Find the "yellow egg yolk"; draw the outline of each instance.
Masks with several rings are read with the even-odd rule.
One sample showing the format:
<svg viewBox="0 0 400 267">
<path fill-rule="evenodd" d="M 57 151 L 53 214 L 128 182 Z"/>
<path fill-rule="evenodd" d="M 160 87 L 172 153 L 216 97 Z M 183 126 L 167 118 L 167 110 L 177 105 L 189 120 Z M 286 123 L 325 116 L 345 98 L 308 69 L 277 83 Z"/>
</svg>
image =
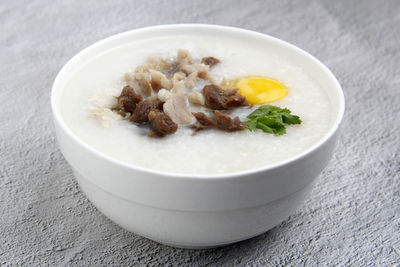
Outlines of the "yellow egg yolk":
<svg viewBox="0 0 400 267">
<path fill-rule="evenodd" d="M 286 96 L 288 92 L 286 88 L 283 84 L 271 79 L 263 77 L 246 77 L 248 78 L 241 79 L 236 83 L 236 87 L 238 88 L 241 95 L 245 96 L 249 103 L 256 105 L 264 104 L 276 101 Z"/>
</svg>

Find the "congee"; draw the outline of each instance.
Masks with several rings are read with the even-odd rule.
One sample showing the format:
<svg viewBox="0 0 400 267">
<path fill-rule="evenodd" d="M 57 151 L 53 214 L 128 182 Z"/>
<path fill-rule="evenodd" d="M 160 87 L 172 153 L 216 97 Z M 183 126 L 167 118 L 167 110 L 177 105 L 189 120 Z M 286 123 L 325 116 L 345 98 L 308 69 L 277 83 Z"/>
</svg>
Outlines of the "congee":
<svg viewBox="0 0 400 267">
<path fill-rule="evenodd" d="M 107 51 L 94 58 L 75 72 L 67 84 L 62 97 L 62 114 L 67 124 L 78 137 L 99 152 L 132 165 L 165 172 L 195 174 L 199 175 L 229 173 L 264 167 L 296 156 L 312 146 L 324 136 L 332 122 L 330 101 L 322 86 L 314 81 L 306 69 L 292 63 L 290 58 L 273 53 L 265 47 L 248 43 L 244 40 L 232 40 L 214 37 L 205 38 L 194 36 L 159 37 L 136 41 Z"/>
</svg>

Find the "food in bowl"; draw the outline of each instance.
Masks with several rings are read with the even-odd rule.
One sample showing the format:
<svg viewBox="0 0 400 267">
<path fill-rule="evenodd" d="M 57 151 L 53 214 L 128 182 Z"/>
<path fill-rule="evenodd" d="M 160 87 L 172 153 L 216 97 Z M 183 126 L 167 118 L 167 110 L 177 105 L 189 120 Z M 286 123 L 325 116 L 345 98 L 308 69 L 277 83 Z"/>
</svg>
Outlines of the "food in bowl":
<svg viewBox="0 0 400 267">
<path fill-rule="evenodd" d="M 249 106 L 249 103 L 256 104 L 262 104 L 272 102 L 283 98 L 287 93 L 286 88 L 278 82 L 265 77 L 249 77 L 232 82 L 228 82 L 218 85 L 215 78 L 208 70 L 221 61 L 213 57 L 203 57 L 200 62 L 195 62 L 187 50 L 178 49 L 177 58 L 168 58 L 152 57 L 146 64 L 137 66 L 134 72 L 125 74 L 126 83 L 119 96 L 109 97 L 110 101 L 114 99 L 114 105 L 108 107 L 99 105 L 93 109 L 93 114 L 98 118 L 100 122 L 104 123 L 104 113 L 116 112 L 122 118 L 134 122 L 136 126 L 150 128 L 149 137 L 162 137 L 175 133 L 179 127 L 189 126 L 196 130 L 192 135 L 203 129 L 217 129 L 229 132 L 239 131 L 247 129 L 254 131 L 260 129 L 267 133 L 271 133 L 277 136 L 287 133 L 285 125 L 300 124 L 301 120 L 298 116 L 290 114 L 290 110 L 268 105 L 259 107 L 247 116 L 249 120 L 242 122 L 238 116 L 232 119 L 229 115 L 239 108 Z M 206 116 L 205 112 L 211 114 Z"/>
<path fill-rule="evenodd" d="M 322 138 L 332 125 L 330 101 L 323 88 L 302 68 L 293 64 L 283 56 L 275 54 L 265 48 L 238 41 L 233 43 L 218 37 L 204 39 L 200 36 L 181 36 L 177 35 L 138 41 L 111 49 L 94 58 L 78 70 L 66 86 L 62 111 L 67 123 L 77 136 L 100 152 L 132 165 L 173 173 L 207 174 L 230 173 L 268 166 L 293 157 L 303 152 Z M 264 104 L 272 105 L 300 116 L 303 124 L 290 126 L 287 132 L 283 123 L 266 120 L 271 127 L 277 123 L 279 127 L 274 129 L 265 124 L 257 124 L 255 115 L 250 120 L 248 116 Z M 212 97 L 220 92 L 230 95 L 229 108 Z M 197 131 L 204 128 L 221 129 L 225 131 L 208 130 Z M 287 133 L 278 137 L 264 133 L 269 131 L 276 135 Z M 167 136 L 163 138 L 149 138 L 148 136 Z M 137 100 L 127 101 L 129 93 L 132 98 Z M 153 112 L 149 115 L 151 108 L 158 106 Z"/>
<path fill-rule="evenodd" d="M 339 84 L 330 71 L 319 61 L 299 48 L 272 37 L 241 29 L 211 25 L 166 25 L 135 30 L 112 36 L 93 45 L 79 53 L 62 68 L 53 85 L 51 102 L 57 136 L 61 151 L 68 162 L 83 192 L 100 211 L 123 228 L 161 243 L 185 248 L 205 248 L 219 246 L 243 240 L 260 234 L 277 225 L 295 211 L 310 192 L 314 180 L 321 172 L 331 157 L 338 135 L 338 128 L 344 113 L 344 98 Z M 123 77 L 126 72 L 133 73 L 136 66 L 142 65 L 156 51 L 161 56 L 175 56 L 178 48 L 187 49 L 196 60 L 206 57 L 216 58 L 221 62 L 212 67 L 210 73 L 217 78 L 226 77 L 226 81 L 215 81 L 218 86 L 224 85 L 237 87 L 250 105 L 232 110 L 229 116 L 237 116 L 249 128 L 231 132 L 214 129 L 202 130 L 194 136 L 191 127 L 179 127 L 175 133 L 159 137 L 148 137 L 149 128 L 139 127 L 112 110 L 127 83 Z M 265 133 L 257 123 L 265 121 L 265 116 L 279 117 L 289 113 L 288 109 L 301 118 L 302 124 L 288 125 L 285 135 Z M 264 88 L 272 85 L 274 94 L 263 95 Z"/>
</svg>

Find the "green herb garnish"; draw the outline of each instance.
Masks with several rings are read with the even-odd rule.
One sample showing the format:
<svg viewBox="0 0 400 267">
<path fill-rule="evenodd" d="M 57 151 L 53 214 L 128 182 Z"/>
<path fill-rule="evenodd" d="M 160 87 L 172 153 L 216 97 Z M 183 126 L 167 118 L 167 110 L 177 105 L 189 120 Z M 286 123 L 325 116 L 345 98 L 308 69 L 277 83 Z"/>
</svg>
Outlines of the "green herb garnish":
<svg viewBox="0 0 400 267">
<path fill-rule="evenodd" d="M 255 131 L 260 128 L 264 132 L 273 134 L 276 136 L 282 135 L 286 133 L 286 129 L 285 124 L 301 124 L 301 121 L 299 117 L 300 116 L 292 115 L 290 110 L 286 108 L 283 109 L 279 107 L 270 105 L 261 106 L 253 112 L 246 117 L 250 119 L 244 122 L 244 123 L 248 125 L 248 129 L 251 131 Z"/>
</svg>

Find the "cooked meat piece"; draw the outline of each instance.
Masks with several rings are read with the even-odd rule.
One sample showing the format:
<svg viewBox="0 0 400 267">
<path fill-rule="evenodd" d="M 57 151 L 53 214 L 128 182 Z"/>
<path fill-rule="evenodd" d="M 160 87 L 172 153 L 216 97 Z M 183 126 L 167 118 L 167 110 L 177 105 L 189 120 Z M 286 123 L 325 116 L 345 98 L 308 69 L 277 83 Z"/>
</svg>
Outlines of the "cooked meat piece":
<svg viewBox="0 0 400 267">
<path fill-rule="evenodd" d="M 177 60 L 180 65 L 187 64 L 193 64 L 193 60 L 188 50 L 183 49 L 179 49 L 177 55 Z"/>
<path fill-rule="evenodd" d="M 144 100 L 137 105 L 135 110 L 133 114 L 131 115 L 130 120 L 131 121 L 137 123 L 143 123 L 148 121 L 148 115 L 149 113 L 153 108 L 152 102 L 147 100 Z"/>
<path fill-rule="evenodd" d="M 157 96 L 155 96 L 148 99 L 151 101 L 152 101 L 154 109 L 157 110 L 163 111 L 163 106 L 164 102 L 159 100 Z"/>
<path fill-rule="evenodd" d="M 137 95 L 132 87 L 127 85 L 128 86 L 124 86 L 121 92 L 120 97 L 130 97 L 134 98 L 138 96 L 140 97 L 140 95 Z"/>
<path fill-rule="evenodd" d="M 218 58 L 210 57 L 204 57 L 203 59 L 202 57 L 201 63 L 202 63 L 209 66 L 210 68 L 219 63 L 220 63 L 220 60 L 216 59 Z"/>
<path fill-rule="evenodd" d="M 217 127 L 222 130 L 227 131 L 239 131 L 247 128 L 247 125 L 243 124 L 238 117 L 236 117 L 233 119 L 226 114 L 222 113 L 217 110 L 214 111 Z"/>
<path fill-rule="evenodd" d="M 188 94 L 188 99 L 192 104 L 199 105 L 204 105 L 205 103 L 204 95 L 197 91 L 193 91 Z"/>
<path fill-rule="evenodd" d="M 197 72 L 197 76 L 202 79 L 209 79 L 211 76 L 209 72 L 209 66 L 201 63 L 197 64 L 195 64 L 194 67 L 195 67 Z"/>
<path fill-rule="evenodd" d="M 151 65 L 149 64 L 144 64 L 146 65 L 141 65 L 136 68 L 134 77 L 137 82 L 140 89 L 140 93 L 145 94 L 143 95 L 148 96 L 152 95 L 153 89 L 150 82 L 151 80 L 151 76 L 150 71 Z"/>
<path fill-rule="evenodd" d="M 178 72 L 174 74 L 172 81 L 173 86 L 171 90 L 170 90 L 172 94 L 180 93 L 184 93 L 186 88 L 185 85 L 185 77 L 184 73 L 180 72 Z"/>
<path fill-rule="evenodd" d="M 141 90 L 145 96 L 150 96 L 152 94 L 153 90 L 153 89 L 150 82 L 145 79 L 139 79 L 141 80 L 137 80 L 139 85 L 141 89 Z"/>
<path fill-rule="evenodd" d="M 172 78 L 173 87 L 177 82 L 181 81 L 184 81 L 186 76 L 185 73 L 181 72 L 175 72 Z"/>
<path fill-rule="evenodd" d="M 141 80 L 139 79 L 145 79 L 149 80 L 150 76 L 149 71 L 151 68 L 151 64 L 145 63 L 147 64 L 140 65 L 136 67 L 134 73 L 135 79 Z"/>
<path fill-rule="evenodd" d="M 217 126 L 216 122 L 208 117 L 203 113 L 202 112 L 198 112 L 196 113 L 192 113 L 196 119 L 202 127 L 215 127 Z"/>
<path fill-rule="evenodd" d="M 247 99 L 242 95 L 238 93 L 240 91 L 237 89 L 228 89 L 224 90 L 221 90 L 223 94 L 221 95 L 223 96 L 225 101 L 224 106 L 229 109 L 230 108 L 238 107 L 243 106 L 247 106 L 249 105 Z"/>
<path fill-rule="evenodd" d="M 147 99 L 138 103 L 134 112 L 129 119 L 133 122 L 138 123 L 143 123 L 148 122 L 148 115 L 151 110 L 162 110 L 162 105 L 163 103 L 157 99 Z"/>
<path fill-rule="evenodd" d="M 233 119 L 226 114 L 222 113 L 217 110 L 214 111 L 215 117 L 215 121 L 212 119 L 208 117 L 203 113 L 201 112 L 193 113 L 194 116 L 199 123 L 200 124 L 200 128 L 215 127 L 219 128 L 220 130 L 232 132 L 230 131 L 239 131 L 247 128 L 247 125 L 243 124 L 237 116 Z"/>
<path fill-rule="evenodd" d="M 181 64 L 180 69 L 185 75 L 186 76 L 188 76 L 194 72 L 196 72 L 196 69 L 194 65 L 190 64 L 185 64 L 187 65 L 182 65 Z"/>
<path fill-rule="evenodd" d="M 148 58 L 148 62 L 150 63 L 152 67 L 151 68 L 161 72 L 165 72 L 171 69 L 172 63 L 170 60 L 166 59 L 163 58 L 157 55 L 153 55 Z"/>
<path fill-rule="evenodd" d="M 117 109 L 121 110 L 120 111 L 133 113 L 135 109 L 137 104 L 143 99 L 140 95 L 136 94 L 133 88 L 129 86 L 125 86 L 117 100 L 118 100 Z"/>
<path fill-rule="evenodd" d="M 171 94 L 171 92 L 165 89 L 161 89 L 160 92 L 159 90 L 157 96 L 160 101 L 162 102 L 166 102 L 166 101 Z"/>
<path fill-rule="evenodd" d="M 238 93 L 238 89 L 222 89 L 216 85 L 212 84 L 213 85 L 208 85 L 203 88 L 203 94 L 205 97 L 205 102 L 206 106 L 212 109 L 220 110 L 223 109 L 227 109 L 235 107 L 244 106 L 248 105 L 246 98 Z"/>
<path fill-rule="evenodd" d="M 179 70 L 183 72 L 186 76 L 188 76 L 195 72 L 197 72 L 200 67 L 204 72 L 204 64 L 194 64 L 194 62 L 190 54 L 187 50 L 179 49 L 178 52 L 177 58 L 177 62 L 179 66 Z M 203 65 L 203 68 L 202 68 L 197 65 Z M 207 67 L 207 72 L 208 70 L 208 65 Z"/>
<path fill-rule="evenodd" d="M 125 112 L 133 113 L 135 111 L 136 105 L 137 103 L 132 99 L 128 97 L 120 97 L 122 96 L 118 97 L 118 101 L 117 108 L 116 108 L 113 110 L 118 111 L 121 115 Z"/>
<path fill-rule="evenodd" d="M 186 78 L 185 82 L 185 86 L 190 89 L 194 88 L 195 85 L 197 81 L 197 78 L 198 74 L 196 70 L 195 72 L 193 72 L 188 76 Z"/>
<path fill-rule="evenodd" d="M 154 133 L 159 136 L 162 136 L 175 133 L 178 129 L 178 125 L 172 121 L 170 117 L 163 112 L 161 111 L 157 111 L 153 110 L 149 112 L 148 117 L 149 121 L 151 122 L 151 126 Z"/>
<path fill-rule="evenodd" d="M 191 124 L 194 120 L 194 118 L 192 114 L 188 108 L 186 104 L 186 98 L 183 92 L 179 92 L 177 93 L 173 93 L 168 97 L 166 102 L 164 103 L 163 108 L 164 111 L 175 123 L 180 124 Z"/>
<path fill-rule="evenodd" d="M 151 78 L 151 85 L 153 89 L 157 91 L 163 88 L 166 89 L 171 89 L 172 85 L 171 81 L 162 73 L 159 71 L 154 70 L 150 70 Z"/>
<path fill-rule="evenodd" d="M 127 85 L 128 85 L 133 88 L 136 93 L 142 95 L 147 95 L 149 94 L 142 92 L 144 91 L 142 86 L 141 86 L 139 81 L 136 78 L 136 74 L 134 73 L 125 73 L 124 75 L 124 79 Z"/>
<path fill-rule="evenodd" d="M 236 116 L 233 120 L 233 123 L 231 129 L 232 131 L 236 131 L 243 130 L 248 128 L 248 126 L 241 121 L 240 121 L 239 117 Z"/>
</svg>

